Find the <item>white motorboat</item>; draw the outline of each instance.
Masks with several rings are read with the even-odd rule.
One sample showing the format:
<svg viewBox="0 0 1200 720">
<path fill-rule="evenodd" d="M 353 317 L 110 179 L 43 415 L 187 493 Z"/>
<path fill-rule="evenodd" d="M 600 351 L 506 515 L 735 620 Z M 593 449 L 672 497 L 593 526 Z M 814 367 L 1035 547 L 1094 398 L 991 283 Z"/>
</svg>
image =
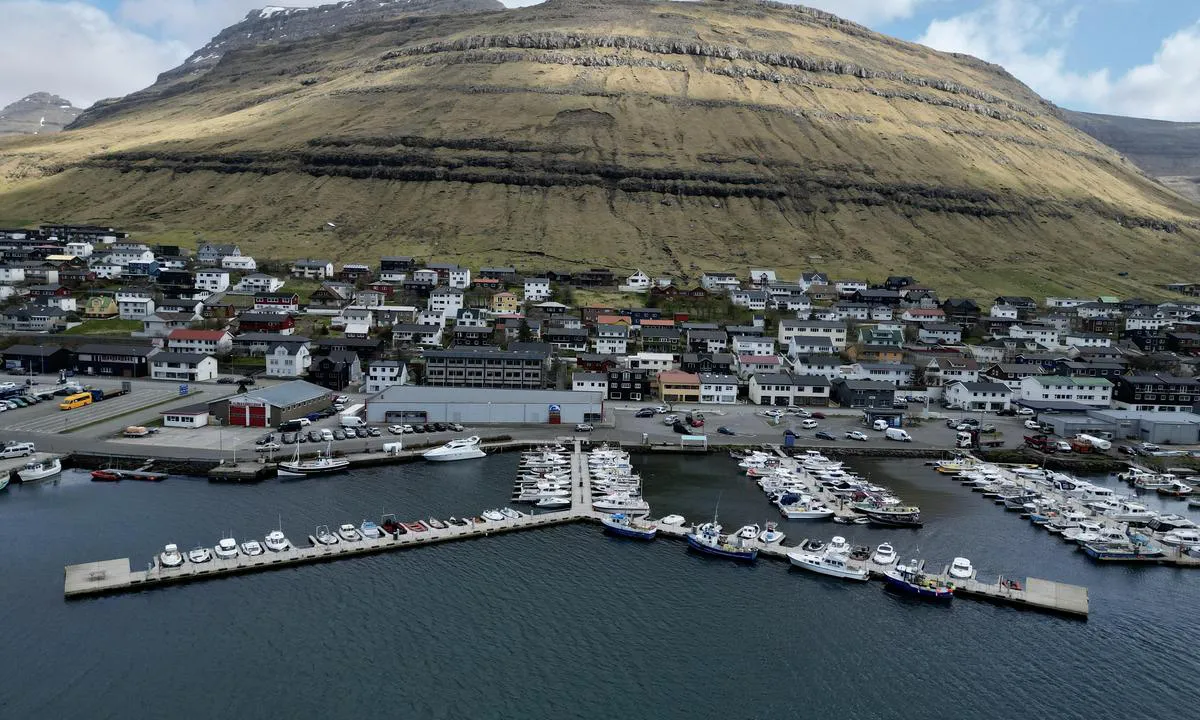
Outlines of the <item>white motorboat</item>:
<svg viewBox="0 0 1200 720">
<path fill-rule="evenodd" d="M 872 557 L 872 562 L 881 565 L 890 565 L 896 562 L 897 555 L 894 549 L 890 544 L 885 542 L 878 545 L 875 552 Z"/>
<path fill-rule="evenodd" d="M 648 512 L 650 508 L 649 504 L 641 498 L 632 496 L 626 493 L 617 493 L 599 497 L 593 501 L 593 509 L 603 512 L 622 512 L 634 515 Z"/>
<path fill-rule="evenodd" d="M 830 517 L 834 514 L 832 510 L 821 504 L 811 497 L 807 495 L 792 493 L 784 493 L 775 502 L 782 515 L 789 519 L 818 519 Z"/>
<path fill-rule="evenodd" d="M 242 553 L 247 556 L 255 556 L 264 554 L 264 547 L 256 540 L 249 540 L 241 543 L 240 548 Z"/>
<path fill-rule="evenodd" d="M 232 538 L 222 538 L 214 548 L 215 553 L 217 558 L 224 559 L 231 559 L 237 557 L 239 553 L 238 542 Z"/>
<path fill-rule="evenodd" d="M 1181 528 L 1164 534 L 1160 539 L 1163 544 L 1184 548 L 1200 547 L 1200 530 Z"/>
<path fill-rule="evenodd" d="M 659 525 L 674 526 L 681 526 L 687 521 L 682 515 L 672 514 L 664 517 L 659 520 Z"/>
<path fill-rule="evenodd" d="M 207 547 L 198 547 L 188 552 L 188 560 L 193 563 L 199 564 L 209 562 L 212 558 L 212 553 Z"/>
<path fill-rule="evenodd" d="M 356 542 L 362 540 L 362 536 L 356 528 L 350 523 L 339 525 L 338 534 L 341 539 L 350 542 Z"/>
<path fill-rule="evenodd" d="M 535 507 L 550 508 L 559 508 L 571 506 L 571 501 L 569 498 L 559 497 L 544 497 L 535 503 Z"/>
<path fill-rule="evenodd" d="M 948 574 L 952 577 L 958 579 L 969 579 L 973 576 L 975 571 L 969 559 L 962 557 L 955 557 L 949 567 Z"/>
<path fill-rule="evenodd" d="M 331 442 L 327 442 L 326 450 L 318 454 L 316 458 L 300 459 L 300 444 L 296 443 L 294 457 L 290 460 L 278 462 L 278 470 L 281 474 L 293 476 L 301 476 L 334 473 L 347 469 L 349 465 L 349 460 L 344 458 L 333 458 L 331 450 Z"/>
<path fill-rule="evenodd" d="M 290 542 L 282 532 L 281 530 L 276 530 L 268 533 L 265 538 L 265 543 L 266 549 L 272 552 L 281 552 L 289 550 L 291 546 Z"/>
<path fill-rule="evenodd" d="M 1111 511 L 1106 515 L 1111 519 L 1121 522 L 1136 523 L 1145 523 L 1156 517 L 1156 513 L 1150 510 L 1143 505 L 1136 503 L 1126 502 L 1122 502 L 1116 510 Z"/>
<path fill-rule="evenodd" d="M 498 522 L 503 521 L 507 518 L 497 509 L 493 509 L 482 512 L 482 519 L 492 522 Z"/>
<path fill-rule="evenodd" d="M 168 544 L 160 554 L 159 559 L 160 564 L 164 567 L 177 567 L 183 564 L 183 556 L 179 551 L 177 545 L 173 544 Z"/>
<path fill-rule="evenodd" d="M 339 543 L 339 537 L 330 531 L 327 525 L 323 525 L 316 528 L 314 537 L 319 544 L 326 545 L 331 545 Z"/>
<path fill-rule="evenodd" d="M 761 533 L 761 528 L 756 524 L 742 526 L 735 534 L 739 538 L 743 540 L 756 540 Z"/>
<path fill-rule="evenodd" d="M 17 476 L 22 483 L 44 479 L 59 474 L 62 469 L 60 460 L 56 457 L 48 460 L 40 460 L 27 463 L 21 469 L 17 471 Z"/>
<path fill-rule="evenodd" d="M 509 507 L 505 507 L 500 509 L 500 513 L 507 519 L 515 520 L 520 518 L 524 515 L 516 510 Z"/>
<path fill-rule="evenodd" d="M 442 462 L 481 458 L 487 455 L 479 446 L 481 441 L 477 435 L 472 437 L 454 439 L 442 446 L 425 452 L 422 456 L 425 460 Z"/>
<path fill-rule="evenodd" d="M 777 530 L 777 524 L 773 522 L 767 522 L 763 531 L 759 534 L 758 539 L 765 544 L 773 544 L 780 543 L 785 539 L 785 534 Z"/>
<path fill-rule="evenodd" d="M 852 548 L 843 536 L 834 536 L 826 547 L 826 552 L 839 555 L 844 555 L 848 556 Z"/>
<path fill-rule="evenodd" d="M 373 521 L 364 518 L 358 529 L 362 537 L 368 539 L 375 539 L 383 536 L 383 532 L 379 525 Z"/>
<path fill-rule="evenodd" d="M 868 580 L 869 574 L 868 569 L 850 564 L 847 556 L 827 548 L 825 552 L 820 554 L 795 551 L 788 553 L 789 562 L 795 567 L 838 578 L 862 582 Z"/>
</svg>

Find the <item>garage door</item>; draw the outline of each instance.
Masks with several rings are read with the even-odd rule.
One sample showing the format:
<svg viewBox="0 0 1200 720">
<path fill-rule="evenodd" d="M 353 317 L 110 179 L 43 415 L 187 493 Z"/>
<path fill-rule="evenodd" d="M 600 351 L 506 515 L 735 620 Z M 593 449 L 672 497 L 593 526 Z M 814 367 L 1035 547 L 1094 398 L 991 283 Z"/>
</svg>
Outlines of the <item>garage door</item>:
<svg viewBox="0 0 1200 720">
<path fill-rule="evenodd" d="M 244 406 L 230 405 L 230 425 L 252 427 L 265 427 L 267 424 L 267 408 L 264 406 Z"/>
</svg>

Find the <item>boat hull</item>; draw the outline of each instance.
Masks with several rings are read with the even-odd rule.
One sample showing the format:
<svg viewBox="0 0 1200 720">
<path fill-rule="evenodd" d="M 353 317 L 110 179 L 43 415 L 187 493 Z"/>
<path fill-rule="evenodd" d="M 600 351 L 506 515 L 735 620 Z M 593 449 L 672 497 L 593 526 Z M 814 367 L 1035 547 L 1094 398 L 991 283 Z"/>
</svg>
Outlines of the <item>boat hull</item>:
<svg viewBox="0 0 1200 720">
<path fill-rule="evenodd" d="M 820 564 L 819 557 L 789 553 L 788 557 L 791 565 L 796 568 L 830 577 L 859 582 L 864 582 L 868 580 L 869 574 L 866 570 L 849 568 L 839 569 Z"/>
<path fill-rule="evenodd" d="M 918 514 L 896 514 L 860 509 L 859 512 L 866 516 L 871 524 L 888 527 L 923 527 L 923 522 Z"/>
<path fill-rule="evenodd" d="M 688 548 L 704 554 L 745 562 L 752 562 L 757 559 L 758 549 L 730 550 L 719 547 L 703 543 L 698 540 L 692 535 L 687 535 Z"/>
<path fill-rule="evenodd" d="M 614 536 L 632 539 L 643 540 L 653 540 L 656 536 L 657 528 L 641 529 L 613 522 L 602 520 L 602 522 L 605 532 Z"/>
<path fill-rule="evenodd" d="M 884 577 L 886 586 L 899 593 L 927 600 L 939 602 L 947 602 L 953 599 L 953 590 L 941 588 L 929 588 L 911 583 L 901 578 L 895 577 L 889 573 L 885 573 Z"/>
<path fill-rule="evenodd" d="M 297 476 L 328 474 L 340 472 L 349 468 L 349 462 L 347 461 L 324 464 L 319 466 L 307 465 L 304 462 L 296 463 L 289 461 L 279 463 L 278 468 L 279 472 Z"/>
</svg>

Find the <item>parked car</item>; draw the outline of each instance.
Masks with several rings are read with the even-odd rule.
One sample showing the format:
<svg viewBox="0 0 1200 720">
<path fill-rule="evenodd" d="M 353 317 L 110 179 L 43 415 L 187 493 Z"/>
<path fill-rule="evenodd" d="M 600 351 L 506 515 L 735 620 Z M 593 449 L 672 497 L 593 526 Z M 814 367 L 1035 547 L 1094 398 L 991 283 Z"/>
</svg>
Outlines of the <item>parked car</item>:
<svg viewBox="0 0 1200 720">
<path fill-rule="evenodd" d="M 245 376 L 238 379 L 237 382 L 241 384 L 252 385 L 257 384 L 254 378 L 250 376 Z"/>
<path fill-rule="evenodd" d="M 405 424 L 400 426 L 403 434 L 411 434 L 415 432 L 414 426 L 409 424 Z"/>
<path fill-rule="evenodd" d="M 644 408 L 637 411 L 634 416 L 637 418 L 643 418 L 652 417 L 656 414 L 653 408 Z"/>
<path fill-rule="evenodd" d="M 332 407 L 335 412 L 339 412 L 345 409 L 345 404 L 341 403 L 334 403 Z"/>
<path fill-rule="evenodd" d="M 993 434 L 997 432 L 996 426 L 992 424 L 986 424 L 981 426 L 980 431 L 983 434 Z"/>
<path fill-rule="evenodd" d="M 1055 447 L 1056 451 L 1066 453 L 1070 453 L 1072 450 L 1071 444 L 1065 440 L 1060 440 L 1055 443 Z"/>
<path fill-rule="evenodd" d="M 1139 452 L 1134 447 L 1126 445 L 1121 445 L 1117 447 L 1117 452 L 1124 454 L 1136 456 Z"/>
<path fill-rule="evenodd" d="M 674 415 L 667 415 L 663 420 L 664 425 L 673 425 L 678 424 L 679 420 L 678 416 Z"/>
<path fill-rule="evenodd" d="M 1145 452 L 1157 452 L 1161 450 L 1160 446 L 1152 443 L 1144 442 L 1140 446 L 1141 450 Z"/>
<path fill-rule="evenodd" d="M 367 427 L 367 431 L 370 437 L 381 437 L 381 432 L 379 428 L 374 426 Z"/>
<path fill-rule="evenodd" d="M 668 408 L 660 405 L 653 408 L 654 412 L 658 414 L 664 414 L 668 412 Z"/>
<path fill-rule="evenodd" d="M 0 391 L 16 389 L 17 387 L 16 383 L 9 381 L 4 382 L 0 383 Z"/>
<path fill-rule="evenodd" d="M 688 420 L 689 425 L 694 428 L 703 427 L 705 423 L 704 419 L 701 417 L 693 417 Z"/>
<path fill-rule="evenodd" d="M 801 426 L 804 429 L 814 429 L 819 426 L 817 421 L 810 418 L 802 421 Z"/>
<path fill-rule="evenodd" d="M 436 431 L 436 425 L 429 423 L 425 423 L 424 428 L 426 433 L 432 433 Z"/>
<path fill-rule="evenodd" d="M 1023 424 L 1026 429 L 1033 430 L 1040 430 L 1040 424 L 1036 420 L 1032 419 L 1026 419 Z"/>
<path fill-rule="evenodd" d="M 465 430 L 464 426 L 459 423 L 455 422 L 449 424 L 450 429 L 455 432 L 462 432 Z"/>
<path fill-rule="evenodd" d="M 825 419 L 826 415 L 823 413 L 818 411 L 810 412 L 810 417 L 814 419 Z"/>
<path fill-rule="evenodd" d="M 286 432 L 281 435 L 281 439 L 282 443 L 287 444 L 295 444 L 297 441 L 297 433 L 293 432 Z"/>
<path fill-rule="evenodd" d="M 313 442 L 320 442 L 322 439 L 322 432 L 315 430 L 310 430 L 307 434 L 308 441 Z"/>
<path fill-rule="evenodd" d="M 717 432 L 720 434 L 732 436 L 737 434 L 733 430 L 729 428 L 724 426 L 717 427 Z"/>
<path fill-rule="evenodd" d="M 579 423 L 575 425 L 575 432 L 590 432 L 594 430 L 594 426 L 589 423 Z"/>
<path fill-rule="evenodd" d="M 233 384 L 236 382 L 235 378 L 227 376 L 223 376 L 218 378 L 217 382 L 220 384 Z"/>
<path fill-rule="evenodd" d="M 278 442 L 269 442 L 262 444 L 256 446 L 256 452 L 273 452 L 281 449 L 282 447 Z"/>
<path fill-rule="evenodd" d="M 860 441 L 866 441 L 869 439 L 867 435 L 860 431 L 854 430 L 856 431 L 850 431 L 845 433 L 845 438 Z"/>
<path fill-rule="evenodd" d="M 786 411 L 789 414 L 798 416 L 802 418 L 807 418 L 811 417 L 811 413 L 803 408 L 792 408 Z"/>
<path fill-rule="evenodd" d="M 349 403 L 350 399 L 347 395 L 342 394 L 335 397 L 333 402 L 344 404 Z"/>
<path fill-rule="evenodd" d="M 676 422 L 673 426 L 674 432 L 682 434 L 690 434 L 690 428 L 682 422 Z"/>
<path fill-rule="evenodd" d="M 417 424 L 412 426 L 414 433 L 420 434 L 425 433 L 425 426 L 421 424 Z"/>
<path fill-rule="evenodd" d="M 340 428 L 333 431 L 333 436 L 334 440 L 341 441 L 346 439 L 346 435 L 344 430 Z"/>
<path fill-rule="evenodd" d="M 394 424 L 387 427 L 390 434 L 399 435 L 403 433 L 403 425 Z"/>
<path fill-rule="evenodd" d="M 434 426 L 437 432 L 443 432 L 447 431 L 450 427 L 446 424 L 441 422 L 435 422 Z"/>
<path fill-rule="evenodd" d="M 1035 411 L 1031 408 L 1025 407 L 1021 407 L 1015 410 L 1016 414 L 1021 415 L 1034 415 Z"/>
<path fill-rule="evenodd" d="M 836 441 L 836 437 L 832 434 L 828 432 L 824 431 L 820 431 L 815 434 L 815 438 L 819 439 L 832 441 Z"/>
<path fill-rule="evenodd" d="M 779 418 L 783 416 L 784 412 L 780 410 L 772 409 L 767 410 L 763 410 L 760 414 L 765 417 L 775 418 Z"/>
<path fill-rule="evenodd" d="M 261 436 L 255 440 L 255 445 L 262 445 L 274 441 L 274 436 L 271 432 L 266 434 Z"/>
<path fill-rule="evenodd" d="M 905 402 L 900 401 L 893 402 L 893 409 L 907 409 L 909 405 Z"/>
</svg>

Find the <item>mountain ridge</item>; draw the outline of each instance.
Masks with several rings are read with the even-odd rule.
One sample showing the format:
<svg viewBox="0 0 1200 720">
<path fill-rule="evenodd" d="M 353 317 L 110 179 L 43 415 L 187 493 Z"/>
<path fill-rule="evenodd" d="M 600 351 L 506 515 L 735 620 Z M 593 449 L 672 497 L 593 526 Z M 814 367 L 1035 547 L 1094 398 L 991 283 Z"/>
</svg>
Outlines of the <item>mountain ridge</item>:
<svg viewBox="0 0 1200 720">
<path fill-rule="evenodd" d="M 71 102 L 57 95 L 47 92 L 34 92 L 0 109 L 0 136 L 9 135 L 27 135 L 59 132 L 76 119 L 83 110 L 74 106 Z"/>
</svg>

